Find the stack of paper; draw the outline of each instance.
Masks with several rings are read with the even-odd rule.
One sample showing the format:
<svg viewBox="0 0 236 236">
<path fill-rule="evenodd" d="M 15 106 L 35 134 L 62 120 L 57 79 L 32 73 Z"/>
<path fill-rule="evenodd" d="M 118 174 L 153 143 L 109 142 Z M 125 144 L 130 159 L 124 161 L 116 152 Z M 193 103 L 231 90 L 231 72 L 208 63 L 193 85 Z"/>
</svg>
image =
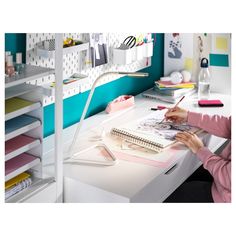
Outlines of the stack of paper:
<svg viewBox="0 0 236 236">
<path fill-rule="evenodd" d="M 183 82 L 179 84 L 174 84 L 170 81 L 155 81 L 155 85 L 160 89 L 169 89 L 167 88 L 171 89 L 170 88 L 174 89 L 179 88 L 194 88 L 196 84 L 195 82 Z"/>
<path fill-rule="evenodd" d="M 5 184 L 5 199 L 7 199 L 19 192 L 28 187 L 32 184 L 32 181 L 29 174 L 25 172 L 24 172 L 8 181 Z"/>
</svg>

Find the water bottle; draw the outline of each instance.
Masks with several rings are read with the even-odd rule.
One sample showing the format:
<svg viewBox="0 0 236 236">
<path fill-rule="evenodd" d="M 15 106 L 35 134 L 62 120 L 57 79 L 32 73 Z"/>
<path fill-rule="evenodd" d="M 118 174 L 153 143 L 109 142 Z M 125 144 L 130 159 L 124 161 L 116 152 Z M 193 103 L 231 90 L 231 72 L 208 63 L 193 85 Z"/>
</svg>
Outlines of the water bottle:
<svg viewBox="0 0 236 236">
<path fill-rule="evenodd" d="M 209 99 L 210 93 L 210 75 L 208 67 L 208 59 L 206 58 L 202 58 L 201 61 L 201 67 L 198 78 L 198 100 L 205 100 Z"/>
</svg>

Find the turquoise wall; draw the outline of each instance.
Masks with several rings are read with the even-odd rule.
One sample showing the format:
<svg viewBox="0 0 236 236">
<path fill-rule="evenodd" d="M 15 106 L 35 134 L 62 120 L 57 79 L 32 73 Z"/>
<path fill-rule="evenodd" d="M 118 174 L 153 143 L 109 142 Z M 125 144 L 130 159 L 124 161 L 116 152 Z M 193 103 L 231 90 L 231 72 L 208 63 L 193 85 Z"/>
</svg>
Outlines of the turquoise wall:
<svg viewBox="0 0 236 236">
<path fill-rule="evenodd" d="M 154 34 L 154 53 L 152 59 L 152 66 L 141 71 L 150 73 L 148 78 L 134 79 L 136 78 L 123 77 L 117 80 L 103 85 L 96 88 L 95 92 L 93 96 L 87 116 L 87 117 L 95 114 L 99 112 L 104 110 L 109 102 L 119 96 L 124 94 L 128 94 L 135 95 L 140 93 L 153 86 L 153 82 L 163 75 L 164 61 L 164 34 Z M 63 103 L 64 107 L 63 113 L 64 117 L 64 128 L 65 128 L 79 121 L 88 95 L 89 91 L 73 96 L 69 98 L 65 99 Z M 44 107 L 44 137 L 54 133 L 54 104 Z M 20 45 L 14 46 L 16 49 L 25 47 L 25 40 L 24 45 Z M 12 38 L 6 33 L 5 39 L 8 40 Z M 10 45 L 13 40 L 5 43 L 8 45 L 8 51 Z M 17 33 L 15 37 L 16 38 L 20 37 Z"/>
<path fill-rule="evenodd" d="M 5 51 L 11 51 L 14 56 L 14 61 L 15 59 L 15 55 L 17 52 L 21 52 L 23 53 L 23 57 L 22 59 L 25 64 L 25 60 L 26 44 L 26 34 L 22 33 L 8 33 L 6 34 L 5 35 Z"/>
</svg>

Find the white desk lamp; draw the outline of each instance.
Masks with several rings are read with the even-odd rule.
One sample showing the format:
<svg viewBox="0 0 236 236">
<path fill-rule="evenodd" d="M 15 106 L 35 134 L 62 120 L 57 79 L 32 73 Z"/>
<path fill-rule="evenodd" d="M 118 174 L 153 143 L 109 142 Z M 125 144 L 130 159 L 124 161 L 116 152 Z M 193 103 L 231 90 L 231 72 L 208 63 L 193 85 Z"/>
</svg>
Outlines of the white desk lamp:
<svg viewBox="0 0 236 236">
<path fill-rule="evenodd" d="M 103 143 L 98 144 L 85 150 L 74 153 L 74 150 L 77 139 L 82 126 L 89 107 L 91 100 L 97 84 L 104 76 L 110 75 L 112 74 L 117 75 L 126 75 L 126 76 L 139 78 L 148 77 L 149 75 L 148 73 L 136 72 L 107 72 L 102 74 L 94 81 L 94 82 L 91 89 L 85 106 L 81 117 L 76 129 L 71 146 L 69 147 L 68 156 L 72 160 L 77 163 L 91 164 L 102 165 L 113 165 L 116 163 L 116 159 L 111 150 Z M 112 161 L 94 161 L 83 159 L 79 159 L 78 157 L 83 153 L 87 151 L 92 148 L 96 148 L 97 147 L 102 147 L 105 149 L 112 159 Z"/>
</svg>

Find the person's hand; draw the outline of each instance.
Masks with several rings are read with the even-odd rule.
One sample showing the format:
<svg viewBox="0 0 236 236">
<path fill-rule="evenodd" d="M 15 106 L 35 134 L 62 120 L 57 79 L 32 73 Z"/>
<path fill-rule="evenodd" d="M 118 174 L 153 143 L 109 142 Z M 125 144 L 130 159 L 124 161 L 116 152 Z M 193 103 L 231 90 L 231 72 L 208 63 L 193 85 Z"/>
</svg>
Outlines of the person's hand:
<svg viewBox="0 0 236 236">
<path fill-rule="evenodd" d="M 197 135 L 191 132 L 186 132 L 180 132 L 176 134 L 175 139 L 180 142 L 186 145 L 192 152 L 196 154 L 200 148 L 204 147 L 204 146 L 203 142 L 199 139 Z"/>
<path fill-rule="evenodd" d="M 175 123 L 182 123 L 187 121 L 188 111 L 179 107 L 174 107 L 176 108 L 172 108 L 168 109 L 168 110 L 165 115 L 166 120 L 169 120 Z"/>
</svg>

